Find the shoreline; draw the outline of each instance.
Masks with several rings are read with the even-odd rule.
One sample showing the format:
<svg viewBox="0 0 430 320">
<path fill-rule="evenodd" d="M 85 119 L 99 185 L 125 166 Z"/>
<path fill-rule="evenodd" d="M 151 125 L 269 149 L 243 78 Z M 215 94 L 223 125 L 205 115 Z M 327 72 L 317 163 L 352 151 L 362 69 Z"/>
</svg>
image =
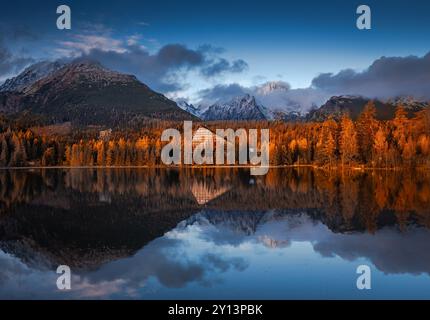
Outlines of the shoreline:
<svg viewBox="0 0 430 320">
<path fill-rule="evenodd" d="M 150 166 L 146 165 L 144 166 L 33 166 L 11 167 L 0 167 L 0 170 L 26 170 L 37 169 L 41 170 L 52 169 L 122 169 L 229 169 L 227 168 L 236 169 L 267 168 L 271 169 L 294 168 L 300 169 L 301 168 L 309 168 L 317 170 L 330 171 L 371 171 L 375 170 L 382 171 L 393 171 L 416 170 L 430 170 L 430 166 L 404 167 L 378 167 L 356 166 L 343 166 L 325 167 L 313 165 L 278 165 L 266 166 L 236 165 L 193 165 L 195 166 L 185 165 L 180 166 L 176 165 L 169 166 L 163 165 Z"/>
</svg>

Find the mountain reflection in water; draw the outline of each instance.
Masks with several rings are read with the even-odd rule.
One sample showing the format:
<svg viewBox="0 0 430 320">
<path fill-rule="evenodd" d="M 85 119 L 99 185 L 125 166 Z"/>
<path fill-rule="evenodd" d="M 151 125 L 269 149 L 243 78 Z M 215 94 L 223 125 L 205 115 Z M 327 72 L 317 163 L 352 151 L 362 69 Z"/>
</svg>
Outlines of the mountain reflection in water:
<svg viewBox="0 0 430 320">
<path fill-rule="evenodd" d="M 231 299 L 262 298 L 430 298 L 430 176 L 429 172 L 377 171 L 336 173 L 302 168 L 298 169 L 271 169 L 267 176 L 251 177 L 246 169 L 209 169 L 177 170 L 155 169 L 127 169 L 13 170 L 0 172 L 0 298 L 108 298 L 113 299 L 136 298 L 152 299 L 165 298 L 220 298 Z M 61 292 L 56 289 L 56 267 L 64 264 L 70 266 L 73 274 L 71 291 Z M 372 291 L 356 290 L 356 266 L 367 263 L 372 269 Z"/>
</svg>

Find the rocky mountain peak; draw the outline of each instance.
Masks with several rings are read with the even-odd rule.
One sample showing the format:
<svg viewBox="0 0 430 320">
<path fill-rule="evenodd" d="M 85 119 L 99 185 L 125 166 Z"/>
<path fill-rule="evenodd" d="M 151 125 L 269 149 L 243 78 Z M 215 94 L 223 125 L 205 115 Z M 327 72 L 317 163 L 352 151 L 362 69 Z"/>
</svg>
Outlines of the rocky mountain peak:
<svg viewBox="0 0 430 320">
<path fill-rule="evenodd" d="M 243 95 L 245 96 L 240 96 L 233 99 L 229 102 L 220 104 L 215 104 L 211 106 L 201 115 L 204 120 L 263 120 L 267 119 L 266 113 L 266 109 L 262 106 L 257 103 L 254 96 L 247 94 Z"/>
<path fill-rule="evenodd" d="M 178 106 L 179 107 L 183 110 L 195 116 L 200 118 L 201 116 L 202 111 L 199 105 L 197 107 L 192 104 L 190 104 L 186 101 L 184 100 L 180 100 L 176 102 Z"/>
<path fill-rule="evenodd" d="M 64 61 L 53 61 L 55 62 L 47 61 L 42 61 L 29 66 L 25 70 L 15 77 L 6 80 L 0 87 L 0 92 L 7 92 L 5 91 L 14 92 L 19 92 L 23 91 L 37 81 L 59 70 L 65 65 Z"/>
</svg>

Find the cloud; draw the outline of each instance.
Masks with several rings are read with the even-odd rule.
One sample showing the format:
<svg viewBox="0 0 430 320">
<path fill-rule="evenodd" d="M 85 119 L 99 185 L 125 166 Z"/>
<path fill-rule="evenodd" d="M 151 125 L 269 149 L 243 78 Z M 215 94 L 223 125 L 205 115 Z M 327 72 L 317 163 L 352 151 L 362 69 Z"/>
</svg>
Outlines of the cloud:
<svg viewBox="0 0 430 320">
<path fill-rule="evenodd" d="M 213 87 L 201 90 L 197 94 L 200 101 L 198 104 L 207 105 L 219 102 L 226 102 L 238 96 L 252 93 L 253 90 L 236 83 L 225 85 L 216 85 Z"/>
<path fill-rule="evenodd" d="M 314 250 L 327 258 L 337 255 L 348 261 L 353 261 L 363 257 L 369 259 L 377 268 L 385 273 L 397 274 L 402 273 L 407 273 L 416 275 L 425 273 L 430 275 L 430 254 L 428 248 L 429 234 L 427 230 L 418 228 L 411 228 L 408 233 L 402 234 L 393 228 L 387 227 L 378 231 L 375 235 L 367 234 L 359 234 L 345 235 L 333 234 L 314 243 Z M 387 250 L 387 248 L 396 248 L 396 250 Z"/>
<path fill-rule="evenodd" d="M 282 83 L 278 81 L 273 81 L 260 85 L 246 87 L 236 83 L 218 85 L 198 91 L 195 103 L 205 106 L 215 103 L 227 102 L 237 96 L 248 94 L 254 95 L 259 103 L 272 110 L 291 111 L 298 111 L 305 113 L 316 107 L 322 106 L 332 95 L 360 95 L 372 98 L 386 99 L 401 96 L 410 96 L 420 99 L 430 99 L 430 53 L 422 57 L 413 56 L 403 57 L 383 57 L 375 61 L 365 71 L 357 72 L 351 69 L 345 69 L 336 74 L 330 73 L 323 73 L 313 79 L 311 87 L 305 88 L 292 89 L 285 85 L 283 90 L 275 90 L 263 92 L 262 88 L 271 83 Z M 215 73 L 218 68 L 225 67 L 225 63 L 218 66 L 213 66 Z M 253 80 L 258 83 L 259 78 Z"/>
<path fill-rule="evenodd" d="M 241 257 L 227 255 L 214 246 L 210 253 L 203 249 L 192 250 L 189 240 L 177 237 L 188 234 L 189 230 L 185 230 L 178 235 L 175 231 L 151 242 L 134 255 L 126 258 L 109 262 L 96 269 L 85 272 L 78 270 L 72 274 L 72 289 L 59 295 L 55 285 L 58 275 L 53 271 L 46 269 L 30 268 L 17 258 L 0 251 L 0 298 L 58 299 L 65 298 L 120 298 L 138 297 L 147 291 L 147 286 L 151 279 L 156 279 L 164 288 L 183 288 L 191 284 L 196 284 L 207 287 L 215 285 L 223 274 L 230 271 L 237 272 L 245 271 L 249 264 Z M 193 244 L 197 242 L 205 244 L 202 240 L 196 239 Z M 17 277 L 22 281 L 16 282 Z"/>
<path fill-rule="evenodd" d="M 147 84 L 152 88 L 163 93 L 172 93 L 187 87 L 187 73 L 194 70 L 205 78 L 212 78 L 227 73 L 238 73 L 244 71 L 248 66 L 246 62 L 240 59 L 231 62 L 219 56 L 223 50 L 206 44 L 195 50 L 180 44 L 168 44 L 162 47 L 156 52 L 152 53 L 145 47 L 139 44 L 141 36 L 135 35 L 127 37 L 124 41 L 116 39 L 108 35 L 96 35 L 81 34 L 75 35 L 72 41 L 62 41 L 57 51 L 60 55 L 71 57 L 79 57 L 97 60 L 110 69 L 135 75 L 143 82 Z"/>
<path fill-rule="evenodd" d="M 315 252 L 326 258 L 338 256 L 347 261 L 355 261 L 361 258 L 366 258 L 379 270 L 388 274 L 398 274 L 405 273 L 417 275 L 422 274 L 430 274 L 430 251 L 428 250 L 430 238 L 430 234 L 427 229 L 414 226 L 410 226 L 407 231 L 402 233 L 396 228 L 392 226 L 383 227 L 374 234 L 355 232 L 345 234 L 332 232 L 321 222 L 313 220 L 308 214 L 295 211 L 285 211 L 274 214 L 270 211 L 257 216 L 258 223 L 253 233 L 248 234 L 247 224 L 254 225 L 256 212 L 239 214 L 235 211 L 233 215 L 217 211 L 211 211 L 203 215 L 198 213 L 187 221 L 189 225 L 200 225 L 204 231 L 199 237 L 220 247 L 227 244 L 238 247 L 253 239 L 258 243 L 270 238 L 273 243 L 287 244 L 295 242 L 307 242 L 311 244 Z M 397 248 L 392 250 L 386 248 Z"/>
<path fill-rule="evenodd" d="M 164 92 L 176 91 L 180 89 L 184 86 L 184 82 L 180 78 L 180 73 L 200 66 L 204 64 L 204 56 L 199 52 L 189 49 L 182 45 L 173 44 L 164 46 L 157 52 L 153 54 L 149 53 L 144 47 L 136 45 L 127 46 L 125 50 L 105 50 L 98 48 L 94 48 L 82 54 L 82 57 L 98 60 L 105 66 L 111 69 L 122 72 L 136 75 L 140 80 L 156 90 Z"/>
<path fill-rule="evenodd" d="M 32 58 L 20 56 L 14 56 L 6 47 L 2 46 L 0 41 L 0 78 L 19 72 L 21 70 L 26 66 L 34 61 Z"/>
<path fill-rule="evenodd" d="M 250 212 L 230 212 L 211 210 L 201 212 L 180 223 L 177 227 L 149 243 L 135 254 L 128 257 L 108 262 L 96 268 L 88 270 L 77 270 L 73 273 L 72 290 L 59 294 L 55 285 L 58 275 L 48 268 L 37 268 L 25 264 L 16 257 L 0 251 L 0 298 L 41 298 L 45 299 L 66 298 L 143 298 L 147 297 L 160 298 L 169 289 L 183 288 L 185 293 L 191 293 L 190 288 L 215 286 L 237 275 L 239 280 L 246 279 L 255 274 L 255 267 L 266 266 L 258 262 L 264 261 L 269 266 L 274 279 L 290 274 L 289 283 L 294 286 L 293 279 L 296 265 L 302 266 L 303 262 L 315 262 L 307 271 L 311 279 L 322 274 L 318 267 L 325 263 L 335 263 L 334 257 L 350 263 L 338 265 L 342 268 L 354 268 L 364 259 L 380 271 L 387 274 L 408 274 L 413 275 L 430 274 L 430 252 L 429 248 L 430 234 L 427 229 L 410 226 L 406 232 L 401 232 L 393 226 L 383 227 L 374 234 L 352 232 L 343 234 L 330 231 L 328 227 L 301 210 L 293 210 Z M 298 263 L 284 264 L 292 258 L 299 258 Z M 339 280 L 336 275 L 326 275 L 328 279 Z M 256 277 L 256 285 L 265 280 L 261 277 Z M 311 295 L 311 291 L 305 290 L 305 295 Z M 298 281 L 297 288 L 303 284 Z M 395 281 L 393 285 L 402 285 Z"/>
<path fill-rule="evenodd" d="M 160 64 L 170 67 L 184 67 L 182 66 L 191 67 L 201 65 L 204 63 L 205 58 L 202 52 L 196 51 L 189 49 L 183 45 L 177 44 L 170 44 L 161 48 L 158 53 L 155 57 Z"/>
<path fill-rule="evenodd" d="M 219 75 L 227 72 L 234 73 L 240 73 L 244 71 L 249 67 L 247 63 L 243 60 L 242 59 L 236 60 L 230 63 L 230 62 L 223 58 L 221 58 L 201 70 L 202 75 L 206 77 L 211 77 Z"/>
<path fill-rule="evenodd" d="M 276 90 L 268 94 L 262 95 L 257 95 L 257 99 L 264 105 L 273 110 L 278 110 L 290 112 L 291 111 L 297 111 L 302 113 L 306 113 L 312 109 L 320 107 L 324 103 L 330 98 L 330 94 L 322 90 L 315 88 L 301 88 L 297 89 L 291 89 L 284 91 L 280 90 Z"/>
<path fill-rule="evenodd" d="M 252 95 L 256 98 L 257 102 L 261 104 L 270 110 L 279 110 L 287 112 L 294 111 L 305 113 L 315 107 L 317 107 L 324 103 L 331 95 L 317 88 L 292 89 L 288 83 L 281 81 L 270 81 L 261 85 L 248 87 L 235 83 L 224 85 L 219 85 L 201 90 L 197 94 L 198 105 L 207 106 L 216 103 L 225 103 L 236 97 L 248 94 Z"/>
<path fill-rule="evenodd" d="M 96 272 L 87 274 L 86 279 L 90 283 L 98 283 L 106 281 L 110 282 L 119 279 L 124 280 L 128 287 L 135 287 L 136 289 L 146 283 L 150 277 L 154 277 L 164 286 L 168 288 L 181 288 L 186 286 L 191 283 L 199 283 L 206 286 L 210 286 L 214 283 L 213 273 L 218 274 L 224 273 L 230 270 L 234 270 L 241 271 L 247 268 L 247 264 L 242 258 L 236 257 L 228 257 L 219 252 L 198 252 L 190 253 L 187 249 L 189 242 L 187 239 L 177 239 L 174 231 L 172 236 L 168 234 L 163 237 L 153 241 L 131 258 L 111 262 L 99 268 Z M 187 230 L 184 231 L 185 235 Z"/>
<path fill-rule="evenodd" d="M 430 98 L 430 52 L 422 57 L 413 56 L 401 57 L 382 57 L 376 60 L 365 70 L 361 72 L 357 72 L 351 69 L 345 69 L 336 74 L 330 73 L 323 73 L 313 79 L 312 86 L 335 94 L 346 94 L 361 95 L 372 98 L 387 98 L 399 96 L 412 96 L 416 98 Z"/>
<path fill-rule="evenodd" d="M 72 40 L 68 41 L 61 41 L 60 44 L 62 47 L 59 52 L 61 52 L 69 57 L 77 57 L 83 54 L 88 54 L 95 49 L 103 51 L 110 51 L 120 53 L 124 53 L 126 49 L 121 41 L 105 35 L 88 35 L 80 34 L 78 35 L 74 35 Z"/>
<path fill-rule="evenodd" d="M 141 36 L 139 35 L 133 35 L 129 37 L 128 37 L 127 41 L 127 45 L 131 46 L 135 45 L 139 45 L 138 44 L 141 39 Z"/>
<path fill-rule="evenodd" d="M 91 32 L 91 28 L 85 28 L 78 34 L 73 35 L 71 39 L 59 42 L 59 47 L 55 50 L 61 57 L 76 58 L 87 58 L 100 61 L 106 67 L 114 70 L 135 75 L 142 81 L 155 90 L 171 95 L 188 87 L 187 79 L 189 71 L 194 71 L 198 75 L 206 80 L 230 73 L 239 73 L 245 71 L 249 65 L 242 59 L 231 61 L 221 57 L 225 49 L 205 44 L 193 50 L 182 44 L 168 44 L 161 47 L 154 53 L 141 44 L 143 40 L 151 43 L 157 40 L 145 39 L 139 33 L 120 38 L 114 37 L 111 30 L 102 26 L 95 26 L 97 33 Z"/>
<path fill-rule="evenodd" d="M 0 80 L 10 75 L 15 74 L 20 71 L 29 64 L 34 62 L 34 59 L 28 57 L 21 54 L 16 54 L 14 55 L 6 45 L 5 42 L 11 40 L 24 40 L 29 39 L 33 40 L 34 38 L 33 34 L 27 31 L 20 28 L 10 29 L 5 29 L 1 28 L 0 31 Z"/>
</svg>

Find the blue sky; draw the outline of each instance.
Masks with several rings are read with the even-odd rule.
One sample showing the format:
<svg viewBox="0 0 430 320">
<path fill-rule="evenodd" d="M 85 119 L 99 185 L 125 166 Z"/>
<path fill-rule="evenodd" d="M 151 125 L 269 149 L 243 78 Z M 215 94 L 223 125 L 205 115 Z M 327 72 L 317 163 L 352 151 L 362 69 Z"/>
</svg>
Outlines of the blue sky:
<svg viewBox="0 0 430 320">
<path fill-rule="evenodd" d="M 140 55 L 149 56 L 149 60 L 141 66 L 137 63 L 126 66 L 124 61 L 118 62 L 119 56 L 103 55 L 104 62 L 112 67 L 135 74 L 155 89 L 174 96 L 196 97 L 197 91 L 219 85 L 237 84 L 248 87 L 272 80 L 281 80 L 289 83 L 292 88 L 306 88 L 312 84 L 312 80 L 321 73 L 330 72 L 334 74 L 349 67 L 358 72 L 365 70 L 380 56 L 403 57 L 411 55 L 422 57 L 429 52 L 430 34 L 430 1 L 388 1 L 382 0 L 368 1 L 277 1 L 271 0 L 259 1 L 225 0 L 211 1 L 150 1 L 142 0 L 102 1 L 51 1 L 22 0 L 8 1 L 2 0 L 0 15 L 0 45 L 15 58 L 9 58 L 14 67 L 0 66 L 0 80 L 15 74 L 26 61 L 84 55 L 97 56 L 96 50 L 120 54 L 139 48 L 139 52 L 133 51 L 133 56 L 138 62 Z M 56 30 L 56 6 L 66 4 L 72 8 L 72 31 Z M 359 31 L 356 27 L 356 7 L 361 4 L 368 4 L 372 11 L 372 30 Z M 182 46 L 179 53 L 185 60 L 171 61 L 172 65 L 167 68 L 162 65 L 166 60 L 157 60 L 159 52 L 163 47 L 177 43 Z M 200 54 L 200 60 L 186 60 L 193 52 Z M 162 70 L 152 67 L 146 72 L 154 58 Z"/>
</svg>

